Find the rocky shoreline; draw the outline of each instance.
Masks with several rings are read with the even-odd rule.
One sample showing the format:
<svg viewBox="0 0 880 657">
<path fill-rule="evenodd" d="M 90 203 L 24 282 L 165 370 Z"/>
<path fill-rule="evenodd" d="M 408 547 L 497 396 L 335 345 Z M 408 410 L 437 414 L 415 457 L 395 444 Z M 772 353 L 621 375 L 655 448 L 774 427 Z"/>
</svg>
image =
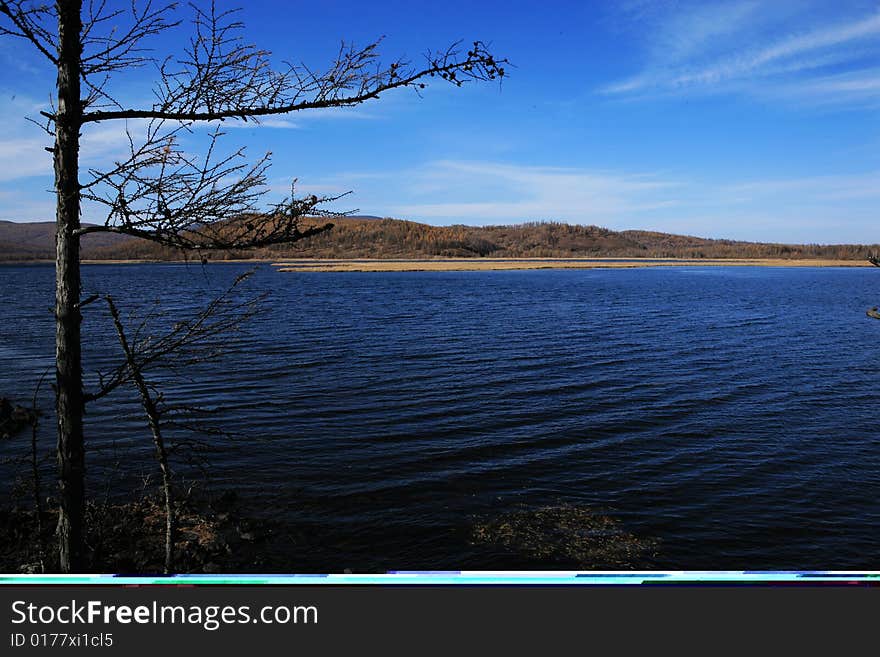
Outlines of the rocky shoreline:
<svg viewBox="0 0 880 657">
<path fill-rule="evenodd" d="M 344 549 L 345 540 L 326 527 L 290 527 L 276 521 L 247 515 L 232 492 L 213 499 L 191 497 L 177 506 L 178 527 L 173 572 L 194 574 L 324 572 L 353 572 L 345 566 L 355 566 L 358 572 L 381 572 L 403 565 L 384 558 L 369 563 Z M 450 545 L 450 562 L 439 569 L 449 569 L 462 558 L 473 569 L 499 568 L 516 569 L 644 569 L 657 558 L 657 541 L 629 534 L 616 520 L 586 507 L 559 504 L 535 509 L 515 509 L 487 518 L 471 518 L 462 532 L 460 545 Z M 127 575 L 163 575 L 164 539 L 164 510 L 160 497 L 145 497 L 132 502 L 89 506 L 87 543 L 89 550 L 88 572 Z M 54 534 L 58 513 L 44 512 L 40 535 L 36 514 L 27 509 L 0 510 L 0 573 L 58 573 Z M 402 564 L 418 569 L 432 569 L 429 564 Z"/>
<path fill-rule="evenodd" d="M 233 494 L 225 494 L 217 500 L 191 499 L 177 504 L 178 531 L 175 546 L 174 573 L 211 573 L 256 571 L 268 567 L 261 555 L 261 548 L 273 535 L 275 528 L 271 522 L 245 517 L 238 508 Z M 159 498 L 144 497 L 135 501 L 102 505 L 90 504 L 87 510 L 89 532 L 87 536 L 88 558 L 88 572 L 103 572 L 121 574 L 163 574 L 165 508 Z M 57 511 L 44 512 L 40 519 L 33 510 L 18 508 L 0 509 L 0 573 L 57 573 L 55 534 Z"/>
</svg>

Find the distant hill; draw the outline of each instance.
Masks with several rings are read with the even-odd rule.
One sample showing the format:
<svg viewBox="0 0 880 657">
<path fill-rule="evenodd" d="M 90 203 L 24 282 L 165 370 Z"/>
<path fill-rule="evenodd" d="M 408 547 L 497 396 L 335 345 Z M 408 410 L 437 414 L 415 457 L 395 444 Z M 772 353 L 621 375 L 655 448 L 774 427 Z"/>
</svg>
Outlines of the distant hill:
<svg viewBox="0 0 880 657">
<path fill-rule="evenodd" d="M 54 238 L 55 234 L 55 222 L 18 223 L 0 220 L 0 261 L 43 260 L 54 260 L 55 256 Z M 108 234 L 89 234 L 82 239 L 82 251 L 85 258 L 94 258 L 99 250 L 116 247 L 133 240 L 124 236 Z"/>
<path fill-rule="evenodd" d="M 250 251 L 211 254 L 214 259 L 266 258 L 353 258 L 512 257 L 608 257 L 763 258 L 814 258 L 859 260 L 880 251 L 879 245 L 798 245 L 719 240 L 646 231 L 614 231 L 599 227 L 547 222 L 497 226 L 435 226 L 404 220 L 363 216 L 334 219 L 333 230 L 297 243 Z M 54 259 L 54 222 L 18 223 L 0 221 L 0 261 Z M 175 260 L 184 257 L 181 253 L 138 239 L 109 234 L 89 234 L 83 240 L 83 257 L 89 259 Z M 319 223 L 314 218 L 304 223 Z"/>
</svg>

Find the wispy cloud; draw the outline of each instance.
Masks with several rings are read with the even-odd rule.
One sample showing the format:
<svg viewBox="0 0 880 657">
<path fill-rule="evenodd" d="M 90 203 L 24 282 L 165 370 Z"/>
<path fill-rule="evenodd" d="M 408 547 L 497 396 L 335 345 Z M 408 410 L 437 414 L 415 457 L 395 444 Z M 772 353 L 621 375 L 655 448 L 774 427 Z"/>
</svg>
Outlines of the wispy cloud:
<svg viewBox="0 0 880 657">
<path fill-rule="evenodd" d="M 511 164 L 506 162 L 440 160 L 389 170 L 352 171 L 331 176 L 303 176 L 297 188 L 300 194 L 336 195 L 351 190 L 354 194 L 338 202 L 336 208 L 437 224 L 462 223 L 476 225 L 519 223 L 534 220 L 557 220 L 571 223 L 594 224 L 618 230 L 642 229 L 712 237 L 762 241 L 840 243 L 845 242 L 880 243 L 880 229 L 876 224 L 876 208 L 880 200 L 880 169 L 841 174 L 713 180 L 692 175 Z M 13 182 L 0 187 L 0 217 L 21 220 L 52 218 L 52 195 L 39 197 Z M 269 186 L 269 202 L 289 191 L 289 181 L 279 178 Z M 96 220 L 86 212 L 85 220 Z"/>
<path fill-rule="evenodd" d="M 52 145 L 52 138 L 47 135 L 39 136 L 39 131 L 34 129 L 35 136 L 23 138 L 0 138 L 0 183 L 35 177 L 42 177 L 51 182 L 53 175 L 52 155 L 45 150 Z M 92 165 L 108 165 L 110 158 L 123 156 L 127 152 L 128 144 L 123 125 L 105 127 L 84 133 L 81 144 L 81 164 L 86 168 Z"/>
<path fill-rule="evenodd" d="M 52 155 L 43 149 L 52 143 L 48 140 L 36 138 L 26 138 L 24 139 L 16 139 L 0 140 L 0 181 L 10 181 L 33 176 L 52 176 Z"/>
<path fill-rule="evenodd" d="M 302 127 L 301 123 L 289 118 L 279 117 L 266 117 L 258 121 L 254 120 L 245 121 L 239 120 L 232 120 L 224 121 L 222 125 L 222 130 L 235 129 L 244 129 L 251 130 L 261 128 L 292 129 L 298 129 Z M 213 128 L 213 124 L 208 127 Z"/>
<path fill-rule="evenodd" d="M 317 108 L 289 115 L 269 116 L 247 121 L 233 120 L 225 121 L 222 126 L 224 130 L 229 129 L 255 129 L 262 128 L 285 129 L 300 129 L 307 126 L 310 122 L 328 120 L 374 120 L 380 117 L 376 115 L 362 110 L 348 108 Z"/>
<path fill-rule="evenodd" d="M 808 3 L 799 11 L 782 12 L 755 2 L 732 2 L 710 6 L 685 4 L 683 8 L 653 13 L 651 29 L 643 30 L 646 59 L 642 70 L 629 77 L 609 83 L 600 90 L 604 94 L 624 97 L 687 92 L 748 91 L 764 95 L 780 85 L 801 101 L 807 95 L 819 99 L 831 89 L 815 83 L 829 74 L 856 74 L 880 56 L 880 11 L 849 16 L 829 24 L 826 15 Z M 850 101 L 875 96 L 880 92 L 875 86 L 852 84 L 841 101 Z"/>
<path fill-rule="evenodd" d="M 776 93 L 792 100 L 805 99 L 815 105 L 838 105 L 842 103 L 856 104 L 861 107 L 880 107 L 880 67 L 847 73 L 821 76 L 778 87 Z"/>
<path fill-rule="evenodd" d="M 558 220 L 571 223 L 594 224 L 618 230 L 645 229 L 722 238 L 787 242 L 880 242 L 880 229 L 875 228 L 875 209 L 880 198 L 880 170 L 848 174 L 717 181 L 658 172 L 648 173 L 518 165 L 508 163 L 442 160 L 394 171 L 341 174 L 332 178 L 302 180 L 304 193 L 355 191 L 338 209 L 359 208 L 361 212 L 439 224 L 463 223 L 477 225 L 512 223 L 534 220 Z"/>
<path fill-rule="evenodd" d="M 0 190 L 0 220 L 19 221 L 46 221 L 53 220 L 55 215 L 55 202 L 53 196 L 47 192 L 37 196 L 29 192 L 18 190 Z"/>
<path fill-rule="evenodd" d="M 764 201 L 780 195 L 790 195 L 801 198 L 797 203 L 805 205 L 847 200 L 880 200 L 880 170 L 872 172 L 844 175 L 809 176 L 805 177 L 744 182 L 719 187 L 717 191 L 725 195 L 725 200 L 744 202 Z"/>
<path fill-rule="evenodd" d="M 502 163 L 444 160 L 432 162 L 418 168 L 384 173 L 381 177 L 374 174 L 368 177 L 342 176 L 337 188 L 347 187 L 356 191 L 356 199 L 366 200 L 370 208 L 381 202 L 383 213 L 408 218 L 440 222 L 503 223 L 553 219 L 584 223 L 615 221 L 623 216 L 668 206 L 675 202 L 672 193 L 677 183 L 648 174 L 625 174 L 556 167 L 522 166 Z M 381 200 L 376 195 L 389 189 L 389 185 L 396 191 L 396 197 Z"/>
</svg>

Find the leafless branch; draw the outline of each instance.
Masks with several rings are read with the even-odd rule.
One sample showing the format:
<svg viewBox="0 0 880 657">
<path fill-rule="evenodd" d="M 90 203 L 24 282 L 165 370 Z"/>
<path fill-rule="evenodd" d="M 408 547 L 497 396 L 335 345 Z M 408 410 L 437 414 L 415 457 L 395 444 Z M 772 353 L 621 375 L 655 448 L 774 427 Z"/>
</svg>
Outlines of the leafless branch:
<svg viewBox="0 0 880 657">
<path fill-rule="evenodd" d="M 210 135 L 204 158 L 193 156 L 183 148 L 180 137 L 191 134 L 194 121 L 258 120 L 262 117 L 318 108 L 346 107 L 370 100 L 389 90 L 406 87 L 423 89 L 430 78 L 440 78 L 458 86 L 473 80 L 502 80 L 508 60 L 495 58 L 484 43 L 476 40 L 466 52 L 459 41 L 443 51 L 427 52 L 421 67 L 401 58 L 384 65 L 379 54 L 380 39 L 361 49 L 342 43 L 331 65 L 319 73 L 304 64 L 286 64 L 278 70 L 271 65 L 271 53 L 244 41 L 237 10 L 220 11 L 213 2 L 206 8 L 191 2 L 193 34 L 180 56 L 157 60 L 148 47 L 148 39 L 181 24 L 174 16 L 177 3 L 156 5 L 150 0 L 121 5 L 104 0 L 88 0 L 83 10 L 81 39 L 82 123 L 119 119 L 146 120 L 143 137 L 126 128 L 128 155 L 105 170 L 92 169 L 81 188 L 83 198 L 106 208 L 103 224 L 81 227 L 76 233 L 111 232 L 145 239 L 168 247 L 186 250 L 242 250 L 292 242 L 329 230 L 332 223 L 303 225 L 301 220 L 342 215 L 325 207 L 340 196 L 296 196 L 294 191 L 279 204 L 261 207 L 271 153 L 249 164 L 242 149 L 221 155 L 218 140 L 223 134 L 217 126 Z M 5 32 L 31 40 L 51 58 L 56 45 L 48 22 L 57 18 L 54 6 L 0 0 L 0 10 L 12 23 Z M 130 110 L 107 88 L 112 76 L 122 70 L 151 63 L 156 66 L 159 79 L 152 106 Z M 54 135 L 55 111 L 42 113 L 41 129 Z"/>
<path fill-rule="evenodd" d="M 107 10 L 107 0 L 89 0 L 85 9 L 82 38 L 84 55 L 81 60 L 83 78 L 108 74 L 116 71 L 144 65 L 154 61 L 142 42 L 147 38 L 158 34 L 178 25 L 179 21 L 169 20 L 169 15 L 177 8 L 177 3 L 172 3 L 156 8 L 151 0 L 142 3 L 141 7 L 133 0 L 127 10 L 118 8 Z M 107 33 L 101 33 L 100 28 L 109 23 L 115 26 Z M 129 23 L 121 29 L 116 25 L 125 22 Z"/>
<path fill-rule="evenodd" d="M 29 41 L 51 62 L 57 66 L 58 61 L 55 53 L 57 49 L 57 40 L 51 29 L 56 25 L 57 18 L 53 4 L 44 3 L 35 4 L 26 0 L 16 0 L 6 1 L 0 0 L 0 13 L 8 18 L 11 26 L 0 26 L 0 35 L 5 35 L 23 38 Z"/>
<path fill-rule="evenodd" d="M 218 351 L 214 339 L 237 330 L 243 322 L 255 315 L 259 310 L 259 304 L 265 295 L 249 296 L 243 299 L 235 296 L 237 288 L 254 273 L 253 269 L 238 277 L 226 290 L 189 318 L 177 321 L 167 330 L 154 334 L 146 334 L 142 325 L 129 341 L 133 357 L 133 364 L 127 359 L 108 371 L 98 373 L 99 388 L 85 397 L 85 402 L 91 402 L 106 396 L 124 384 L 130 383 L 135 369 L 142 373 L 161 365 L 190 366 L 214 357 Z"/>
<path fill-rule="evenodd" d="M 173 567 L 173 550 L 176 526 L 176 521 L 173 505 L 172 477 L 165 440 L 161 425 L 161 416 L 156 395 L 152 394 L 130 344 L 122 323 L 119 312 L 111 296 L 107 295 L 105 299 L 111 315 L 120 345 L 124 353 L 130 377 L 139 393 L 153 439 L 162 478 L 166 520 L 164 572 L 169 574 Z"/>
<path fill-rule="evenodd" d="M 209 10 L 192 4 L 194 33 L 181 58 L 170 57 L 157 64 L 160 82 L 155 92 L 155 101 L 150 108 L 99 110 L 84 113 L 83 122 L 90 122 L 114 119 L 159 119 L 179 121 L 221 121 L 227 119 L 247 120 L 310 109 L 353 106 L 374 98 L 389 90 L 406 87 L 424 89 L 429 78 L 438 77 L 458 86 L 473 80 L 501 80 L 506 74 L 507 59 L 495 59 L 484 42 L 475 41 L 466 52 L 459 41 L 443 51 L 427 52 L 422 66 L 415 66 L 403 58 L 383 65 L 378 49 L 382 39 L 360 48 L 342 42 L 333 63 L 319 73 L 304 64 L 287 64 L 279 70 L 271 66 L 271 53 L 245 41 L 241 35 L 243 24 L 236 18 L 237 10 L 218 11 L 212 2 Z M 130 44 L 169 27 L 163 11 L 143 11 L 134 22 L 139 28 L 117 40 L 121 43 L 97 69 L 87 69 L 87 74 L 115 71 L 120 52 L 128 56 Z"/>
<path fill-rule="evenodd" d="M 265 191 L 269 154 L 254 164 L 247 164 L 242 148 L 228 155 L 218 155 L 218 141 L 223 133 L 216 127 L 209 137 L 209 144 L 203 157 L 196 157 L 184 151 L 179 142 L 179 134 L 189 129 L 189 125 L 158 120 L 148 123 L 144 139 L 139 143 L 127 129 L 129 155 L 106 171 L 90 170 L 91 181 L 82 186 L 82 197 L 107 208 L 104 224 L 82 227 L 78 233 L 111 232 L 138 237 L 172 247 L 189 250 L 244 249 L 300 240 L 332 228 L 331 224 L 300 228 L 302 217 L 327 217 L 341 214 L 324 210 L 320 206 L 341 196 L 330 196 L 297 198 L 292 188 L 290 197 L 262 212 L 258 204 Z"/>
<path fill-rule="evenodd" d="M 270 207 L 261 206 L 271 153 L 249 164 L 242 149 L 221 156 L 218 141 L 223 133 L 217 128 L 211 133 L 204 157 L 195 157 L 183 149 L 180 137 L 191 132 L 194 121 L 258 120 L 262 117 L 318 108 L 337 108 L 360 104 L 396 88 L 423 89 L 430 78 L 440 78 L 458 86 L 472 80 L 503 80 L 507 59 L 495 59 L 484 42 L 476 41 L 466 50 L 459 41 L 443 51 L 426 52 L 424 63 L 416 67 L 403 58 L 384 64 L 378 51 L 382 38 L 360 49 L 343 42 L 330 65 L 318 72 L 303 63 L 272 67 L 272 53 L 245 41 L 237 10 L 218 10 L 217 6 L 190 3 L 193 33 L 180 55 L 157 59 L 149 48 L 149 39 L 180 25 L 174 14 L 178 3 L 155 4 L 152 0 L 117 3 L 106 0 L 87 0 L 82 13 L 80 72 L 83 92 L 81 124 L 116 119 L 147 120 L 143 138 L 126 129 L 129 154 L 106 170 L 92 169 L 82 187 L 82 198 L 106 208 L 104 225 L 82 227 L 76 233 L 110 232 L 133 236 L 182 250 L 242 250 L 301 240 L 332 228 L 330 223 L 302 226 L 302 219 L 339 216 L 324 207 L 341 196 L 291 196 Z M 58 9 L 48 4 L 0 0 L 0 11 L 11 23 L 0 32 L 29 39 L 56 65 L 57 36 L 52 32 Z M 151 107 L 130 110 L 107 86 L 121 70 L 149 64 L 156 66 L 159 77 Z M 37 125 L 54 136 L 55 110 L 41 113 L 46 122 Z"/>
</svg>

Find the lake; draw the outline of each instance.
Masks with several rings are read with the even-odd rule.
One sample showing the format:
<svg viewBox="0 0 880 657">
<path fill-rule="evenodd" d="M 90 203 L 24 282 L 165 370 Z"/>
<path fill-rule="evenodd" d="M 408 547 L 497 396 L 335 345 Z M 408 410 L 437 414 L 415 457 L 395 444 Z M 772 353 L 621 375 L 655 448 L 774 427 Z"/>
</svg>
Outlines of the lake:
<svg viewBox="0 0 880 657">
<path fill-rule="evenodd" d="M 571 567 L 560 561 L 523 558 L 469 544 L 473 524 L 517 510 L 557 505 L 586 506 L 613 517 L 630 533 L 657 541 L 656 553 L 645 566 L 675 569 L 853 569 L 874 567 L 880 539 L 880 420 L 877 402 L 880 322 L 865 317 L 866 308 L 880 304 L 880 270 L 838 268 L 685 267 L 617 270 L 563 270 L 412 273 L 278 273 L 263 265 L 239 294 L 266 293 L 260 312 L 225 341 L 215 361 L 153 376 L 171 401 L 214 409 L 210 422 L 234 434 L 234 439 L 214 438 L 217 451 L 209 455 L 211 488 L 236 490 L 247 507 L 297 528 L 288 544 L 290 571 Z M 53 356 L 53 267 L 45 265 L 0 265 L 0 393 L 25 402 Z M 152 321 L 164 325 L 208 301 L 251 264 L 96 265 L 83 267 L 85 293 L 113 293 L 126 317 L 163 309 Z M 94 496 L 129 491 L 152 467 L 152 445 L 135 396 L 127 388 L 90 407 L 87 420 L 89 486 Z M 87 378 L 119 357 L 107 311 L 97 302 L 85 309 L 84 335 Z M 16 453 L 24 443 L 19 438 L 0 445 L 0 456 Z M 55 444 L 49 419 L 41 436 L 47 452 Z M 180 461 L 180 474 L 197 478 L 197 471 Z M 52 408 L 45 387 L 41 405 Z"/>
</svg>

